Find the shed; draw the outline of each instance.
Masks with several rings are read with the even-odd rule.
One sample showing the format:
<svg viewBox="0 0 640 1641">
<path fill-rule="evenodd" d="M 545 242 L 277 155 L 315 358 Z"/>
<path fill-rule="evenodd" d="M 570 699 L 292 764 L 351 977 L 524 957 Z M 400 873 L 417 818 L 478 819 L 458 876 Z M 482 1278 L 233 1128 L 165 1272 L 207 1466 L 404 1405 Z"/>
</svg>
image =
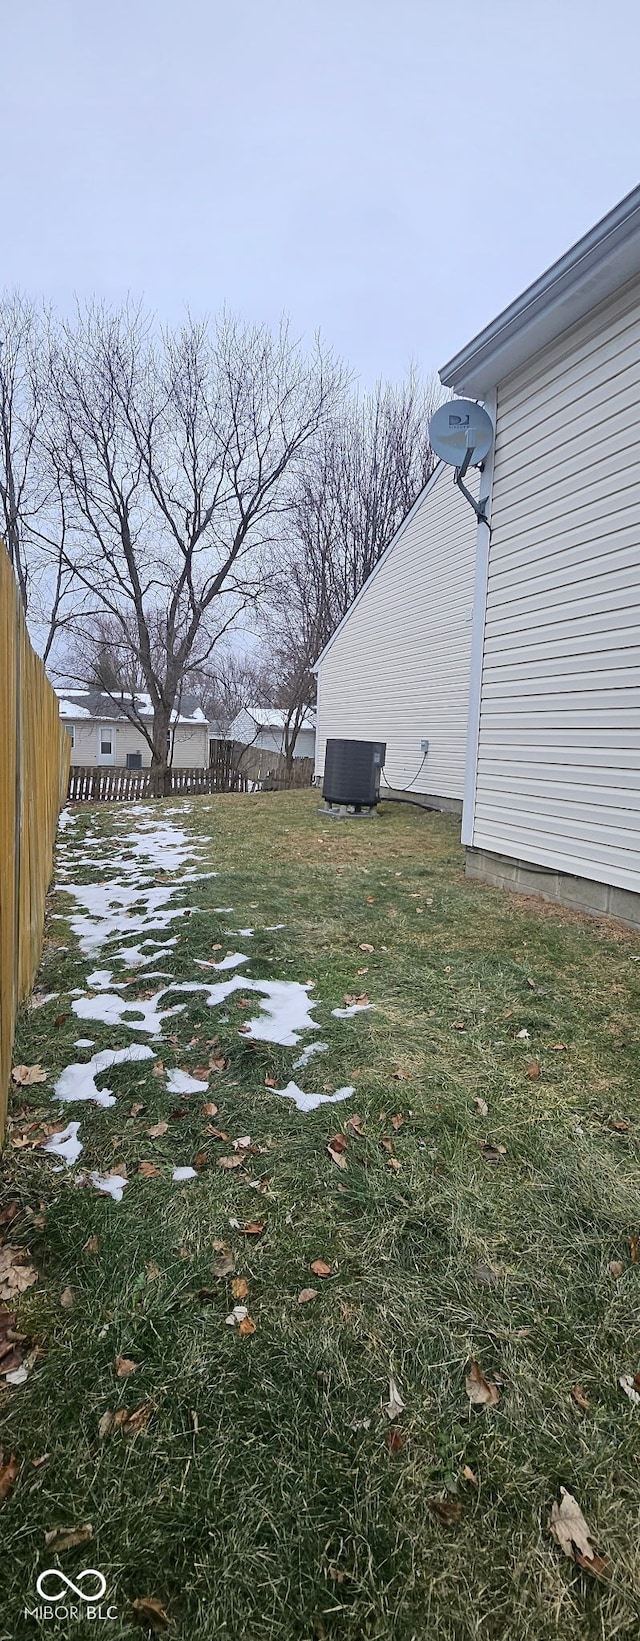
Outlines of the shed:
<svg viewBox="0 0 640 1641">
<path fill-rule="evenodd" d="M 386 741 L 386 760 L 381 788 L 422 800 L 435 808 L 462 810 L 468 706 L 476 529 L 474 512 L 452 483 L 452 470 L 439 463 L 315 664 L 318 686 L 316 776 L 322 778 L 327 738 Z M 478 490 L 476 474 L 468 482 Z"/>
<path fill-rule="evenodd" d="M 470 728 L 463 826 L 469 874 L 595 912 L 610 912 L 640 926 L 640 187 L 626 198 L 441 370 L 441 380 L 455 391 L 483 400 L 495 420 L 495 447 L 484 478 L 489 497 L 490 529 L 478 526 L 478 572 L 471 680 Z"/>
</svg>

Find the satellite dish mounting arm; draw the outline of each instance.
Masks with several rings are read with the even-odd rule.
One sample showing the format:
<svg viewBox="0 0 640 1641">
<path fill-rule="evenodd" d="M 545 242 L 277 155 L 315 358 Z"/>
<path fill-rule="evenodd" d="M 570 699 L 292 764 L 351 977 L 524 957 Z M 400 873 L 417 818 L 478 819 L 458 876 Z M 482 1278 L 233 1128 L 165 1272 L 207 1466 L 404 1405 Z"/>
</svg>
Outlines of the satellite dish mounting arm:
<svg viewBox="0 0 640 1641">
<path fill-rule="evenodd" d="M 467 450 L 461 466 L 456 468 L 454 472 L 454 481 L 473 509 L 479 522 L 490 525 L 486 513 L 484 500 L 478 503 L 463 482 L 474 455 L 474 449 L 471 445 Z"/>
</svg>

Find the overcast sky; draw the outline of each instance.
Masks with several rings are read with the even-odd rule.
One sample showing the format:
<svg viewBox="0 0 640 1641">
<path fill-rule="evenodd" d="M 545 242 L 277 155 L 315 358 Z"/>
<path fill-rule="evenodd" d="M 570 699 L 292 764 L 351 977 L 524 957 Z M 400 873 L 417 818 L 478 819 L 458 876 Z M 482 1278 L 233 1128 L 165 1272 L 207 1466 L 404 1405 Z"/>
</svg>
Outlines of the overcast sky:
<svg viewBox="0 0 640 1641">
<path fill-rule="evenodd" d="M 141 295 L 163 320 L 228 304 L 248 318 L 273 320 L 286 308 L 300 334 L 320 329 L 366 381 L 403 375 L 411 358 L 429 374 L 638 182 L 638 82 L 640 11 L 633 0 L 300 0 L 2 0 L 2 254 L 5 280 L 67 308 L 78 297 Z"/>
</svg>

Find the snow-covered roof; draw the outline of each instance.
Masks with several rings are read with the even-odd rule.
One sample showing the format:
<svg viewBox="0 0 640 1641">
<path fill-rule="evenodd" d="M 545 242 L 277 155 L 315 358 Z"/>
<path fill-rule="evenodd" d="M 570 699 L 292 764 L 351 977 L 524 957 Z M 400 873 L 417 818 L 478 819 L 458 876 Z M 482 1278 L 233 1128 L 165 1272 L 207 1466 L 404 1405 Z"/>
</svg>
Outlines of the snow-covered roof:
<svg viewBox="0 0 640 1641">
<path fill-rule="evenodd" d="M 65 721 L 91 720 L 113 722 L 121 720 L 131 721 L 131 697 L 114 698 L 100 690 L 87 688 L 70 690 L 62 687 L 57 689 L 60 717 Z M 196 725 L 208 723 L 201 706 L 197 705 L 194 697 L 183 697 L 180 713 L 172 712 L 172 723 Z M 150 719 L 154 716 L 150 695 L 144 691 L 135 695 L 135 711 L 141 719 Z"/>
<path fill-rule="evenodd" d="M 246 709 L 249 715 L 259 728 L 271 728 L 284 731 L 287 715 L 283 709 L 250 707 Z M 304 717 L 300 727 L 305 729 L 315 730 L 315 719 L 313 713 Z"/>
</svg>

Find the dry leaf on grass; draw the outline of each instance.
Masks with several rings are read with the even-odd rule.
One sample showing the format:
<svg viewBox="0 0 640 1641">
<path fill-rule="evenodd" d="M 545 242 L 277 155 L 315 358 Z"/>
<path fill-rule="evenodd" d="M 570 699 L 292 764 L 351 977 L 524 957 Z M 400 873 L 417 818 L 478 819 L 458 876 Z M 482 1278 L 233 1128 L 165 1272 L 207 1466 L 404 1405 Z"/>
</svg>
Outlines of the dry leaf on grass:
<svg viewBox="0 0 640 1641">
<path fill-rule="evenodd" d="M 640 1237 L 636 1235 L 632 1235 L 629 1239 L 630 1256 L 632 1264 L 640 1262 Z"/>
<path fill-rule="evenodd" d="M 250 1290 L 250 1286 L 248 1280 L 243 1277 L 235 1277 L 231 1283 L 231 1287 L 234 1298 L 241 1300 L 247 1297 Z"/>
<path fill-rule="evenodd" d="M 12 1489 L 19 1473 L 19 1462 L 13 1453 L 5 1463 L 3 1454 L 0 1449 L 0 1502 L 4 1500 Z"/>
<path fill-rule="evenodd" d="M 311 1288 L 303 1288 L 298 1295 L 298 1303 L 302 1304 L 310 1302 L 317 1297 L 318 1290 Z"/>
<path fill-rule="evenodd" d="M 489 1108 L 487 1102 L 481 1097 L 476 1097 L 474 1100 L 474 1105 L 478 1113 L 482 1116 L 486 1117 L 489 1113 Z"/>
<path fill-rule="evenodd" d="M 257 1330 L 256 1325 L 248 1315 L 239 1323 L 238 1333 L 244 1337 L 253 1335 Z"/>
<path fill-rule="evenodd" d="M 121 1379 L 126 1379 L 139 1369 L 139 1364 L 131 1359 L 124 1357 L 120 1355 L 116 1355 L 114 1364 L 117 1377 Z"/>
<path fill-rule="evenodd" d="M 373 945 L 367 942 L 363 942 L 359 944 L 359 949 L 364 952 L 369 953 L 373 953 L 375 949 Z"/>
<path fill-rule="evenodd" d="M 365 992 L 359 995 L 351 994 L 344 994 L 344 1002 L 347 1007 L 355 1005 L 365 1006 L 369 1005 L 370 1000 L 368 994 Z"/>
<path fill-rule="evenodd" d="M 24 1346 L 28 1344 L 27 1336 L 16 1330 L 17 1314 L 4 1310 L 0 1310 L 0 1376 L 11 1375 L 21 1368 L 26 1354 Z"/>
<path fill-rule="evenodd" d="M 233 1252 L 225 1243 L 214 1244 L 214 1252 L 215 1256 L 212 1262 L 212 1273 L 215 1278 L 223 1278 L 232 1273 L 235 1268 L 235 1257 Z"/>
<path fill-rule="evenodd" d="M 242 1235 L 259 1237 L 266 1228 L 266 1221 L 262 1222 L 251 1222 L 243 1226 L 238 1227 Z"/>
<path fill-rule="evenodd" d="M 122 1421 L 126 1434 L 137 1433 L 143 1430 L 149 1421 L 153 1412 L 153 1406 L 149 1403 L 145 1403 L 128 1416 Z M 116 1424 L 118 1421 L 118 1415 L 116 1415 Z"/>
<path fill-rule="evenodd" d="M 609 1263 L 608 1268 L 610 1274 L 616 1281 L 624 1274 L 624 1267 L 622 1263 L 614 1260 Z"/>
<path fill-rule="evenodd" d="M 399 1387 L 396 1381 L 390 1377 L 389 1382 L 389 1399 L 388 1403 L 384 1404 L 384 1410 L 391 1421 L 399 1418 L 405 1409 L 405 1404 L 402 1399 Z"/>
<path fill-rule="evenodd" d="M 11 1199 L 0 1212 L 0 1227 L 10 1224 L 20 1211 L 20 1203 L 15 1199 Z"/>
<path fill-rule="evenodd" d="M 75 1303 L 75 1297 L 74 1290 L 68 1286 L 62 1292 L 60 1296 L 60 1305 L 66 1309 L 72 1309 Z"/>
<path fill-rule="evenodd" d="M 499 1391 L 496 1384 L 486 1378 L 480 1365 L 476 1359 L 472 1359 L 470 1370 L 465 1379 L 466 1392 L 470 1402 L 474 1406 L 481 1407 L 496 1406 L 499 1400 Z"/>
<path fill-rule="evenodd" d="M 310 1263 L 310 1268 L 315 1275 L 321 1278 L 328 1278 L 331 1274 L 331 1266 L 325 1261 L 319 1258 Z"/>
<path fill-rule="evenodd" d="M 462 1021 L 454 1022 L 453 1029 L 460 1032 L 466 1031 L 466 1022 Z"/>
<path fill-rule="evenodd" d="M 218 1113 L 218 1106 L 212 1102 L 205 1102 L 201 1108 L 201 1114 L 203 1117 L 210 1118 L 215 1117 Z"/>
<path fill-rule="evenodd" d="M 351 1135 L 360 1138 L 365 1137 L 365 1133 L 360 1116 L 356 1113 L 345 1121 L 345 1127 Z"/>
<path fill-rule="evenodd" d="M 628 1120 L 609 1116 L 607 1125 L 609 1129 L 619 1133 L 627 1132 L 630 1127 L 630 1123 Z"/>
<path fill-rule="evenodd" d="M 139 1165 L 138 1170 L 138 1174 L 146 1178 L 150 1178 L 159 1177 L 162 1170 L 153 1163 L 149 1161 L 142 1161 Z"/>
<path fill-rule="evenodd" d="M 480 1140 L 478 1141 L 483 1159 L 494 1166 L 498 1165 L 502 1157 L 506 1155 L 506 1147 L 501 1144 L 494 1144 L 488 1141 Z"/>
<path fill-rule="evenodd" d="M 394 1114 L 390 1120 L 394 1131 L 397 1132 L 403 1127 L 405 1120 L 403 1114 Z"/>
<path fill-rule="evenodd" d="M 400 1081 L 411 1080 L 411 1074 L 399 1069 L 392 1074 L 392 1079 Z"/>
<path fill-rule="evenodd" d="M 462 1514 L 462 1507 L 459 1502 L 449 1499 L 435 1498 L 427 1501 L 428 1508 L 445 1526 L 455 1526 L 459 1524 Z"/>
<path fill-rule="evenodd" d="M 625 1373 L 619 1377 L 619 1384 L 631 1401 L 637 1405 L 640 1404 L 640 1373 L 633 1375 L 629 1373 Z"/>
<path fill-rule="evenodd" d="M 591 1541 L 592 1534 L 575 1497 L 561 1485 L 560 1489 L 561 1499 L 553 1503 L 548 1525 L 549 1530 L 566 1556 L 574 1560 L 581 1567 L 595 1576 L 601 1576 L 607 1569 L 608 1562 L 594 1550 Z"/>
<path fill-rule="evenodd" d="M 225 1156 L 217 1158 L 217 1166 L 224 1170 L 232 1170 L 236 1168 L 244 1166 L 245 1158 L 243 1154 L 236 1154 L 229 1156 Z"/>
<path fill-rule="evenodd" d="M 229 1060 L 222 1056 L 216 1056 L 209 1061 L 209 1070 L 216 1074 L 222 1074 L 229 1066 Z M 247 1029 L 251 1028 L 243 1028 Z"/>
<path fill-rule="evenodd" d="M 465 1463 L 462 1468 L 462 1472 L 463 1478 L 469 1482 L 471 1486 L 478 1487 L 478 1477 L 470 1466 Z"/>
<path fill-rule="evenodd" d="M 139 1113 L 145 1109 L 144 1102 L 134 1102 L 131 1107 L 129 1113 L 130 1117 L 135 1118 Z"/>
<path fill-rule="evenodd" d="M 154 1138 L 159 1137 L 163 1137 L 168 1131 L 168 1121 L 159 1121 L 146 1131 L 148 1137 Z"/>
<path fill-rule="evenodd" d="M 331 1159 L 341 1170 L 346 1171 L 348 1167 L 346 1156 L 347 1142 L 343 1133 L 338 1133 L 327 1143 L 327 1152 Z"/>
<path fill-rule="evenodd" d="M 540 1075 L 540 1065 L 536 1060 L 529 1063 L 527 1070 L 527 1075 L 529 1079 L 534 1080 L 538 1079 Z"/>
<path fill-rule="evenodd" d="M 264 1083 L 265 1087 L 273 1088 L 277 1087 L 277 1079 L 273 1077 L 269 1076 L 265 1076 Z"/>
<path fill-rule="evenodd" d="M 26 1249 L 7 1245 L 0 1246 L 0 1299 L 10 1299 L 23 1292 L 36 1283 L 38 1279 L 38 1272 L 30 1262 Z"/>
<path fill-rule="evenodd" d="M 582 1410 L 586 1411 L 590 1406 L 590 1399 L 580 1384 L 575 1384 L 571 1390 L 571 1395 L 574 1401 Z"/>
<path fill-rule="evenodd" d="M 39 1063 L 31 1066 L 23 1065 L 19 1065 L 14 1067 L 11 1074 L 13 1082 L 20 1086 L 27 1086 L 43 1082 L 47 1080 L 47 1073 Z"/>
<path fill-rule="evenodd" d="M 82 1251 L 91 1254 L 99 1253 L 100 1245 L 100 1237 L 96 1234 L 92 1234 L 87 1240 L 83 1246 Z"/>
<path fill-rule="evenodd" d="M 206 1129 L 207 1135 L 221 1141 L 226 1142 L 229 1137 L 227 1132 L 216 1129 L 213 1125 L 208 1124 Z"/>
<path fill-rule="evenodd" d="M 76 1547 L 87 1542 L 93 1538 L 93 1528 L 91 1524 L 86 1523 L 72 1529 L 58 1528 L 45 1532 L 44 1539 L 45 1546 L 58 1552 Z"/>
<path fill-rule="evenodd" d="M 480 1260 L 476 1265 L 474 1272 L 474 1278 L 477 1285 L 492 1288 L 499 1286 L 499 1273 L 493 1268 L 484 1262 Z"/>
<path fill-rule="evenodd" d="M 167 1628 L 171 1623 L 171 1619 L 164 1606 L 158 1599 L 148 1597 L 134 1599 L 131 1604 L 134 1611 L 140 1622 L 156 1629 Z"/>
<path fill-rule="evenodd" d="M 386 1429 L 385 1436 L 385 1444 L 389 1452 L 398 1452 L 404 1447 L 406 1438 L 404 1432 L 397 1428 Z"/>
</svg>

